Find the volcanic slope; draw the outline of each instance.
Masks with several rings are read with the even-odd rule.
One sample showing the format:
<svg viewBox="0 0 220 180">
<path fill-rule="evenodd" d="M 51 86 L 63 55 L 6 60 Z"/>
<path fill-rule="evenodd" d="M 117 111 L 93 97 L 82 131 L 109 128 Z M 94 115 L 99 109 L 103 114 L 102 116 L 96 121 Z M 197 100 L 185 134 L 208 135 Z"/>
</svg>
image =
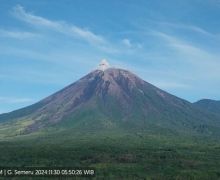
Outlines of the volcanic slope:
<svg viewBox="0 0 220 180">
<path fill-rule="evenodd" d="M 31 106 L 9 113 L 0 115 L 0 134 L 3 134 L 7 131 L 15 135 L 22 134 L 28 134 L 51 128 L 59 129 L 72 128 L 78 131 L 82 130 L 95 132 L 115 129 L 119 130 L 146 131 L 168 131 L 188 134 L 189 133 L 212 135 L 218 134 L 220 126 L 220 121 L 218 117 L 211 113 L 205 112 L 195 107 L 192 103 L 172 95 L 162 90 L 143 80 L 134 74 L 126 70 L 106 67 L 93 71 L 79 80 L 56 93 Z"/>
</svg>

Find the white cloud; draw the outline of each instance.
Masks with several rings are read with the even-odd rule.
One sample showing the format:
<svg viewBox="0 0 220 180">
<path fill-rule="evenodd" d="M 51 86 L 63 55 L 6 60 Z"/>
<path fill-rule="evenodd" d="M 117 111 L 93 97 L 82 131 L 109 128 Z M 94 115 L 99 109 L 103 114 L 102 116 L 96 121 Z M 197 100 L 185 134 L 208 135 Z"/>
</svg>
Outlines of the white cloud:
<svg viewBox="0 0 220 180">
<path fill-rule="evenodd" d="M 183 40 L 178 37 L 175 37 L 162 32 L 154 31 L 152 34 L 160 38 L 164 41 L 165 39 L 165 42 L 168 48 L 172 48 L 174 51 L 173 57 L 177 59 L 181 59 L 183 62 L 188 64 L 189 68 L 194 68 L 194 75 L 199 76 L 196 78 L 206 78 L 210 80 L 210 78 L 215 79 L 219 79 L 220 59 L 219 60 L 220 54 L 216 52 L 211 52 L 205 49 L 199 47 L 193 44 Z"/>
<path fill-rule="evenodd" d="M 0 97 L 0 103 L 6 104 L 4 103 L 9 104 L 15 104 L 24 103 L 28 103 L 33 102 L 33 99 L 27 98 L 21 98 L 7 97 Z"/>
<path fill-rule="evenodd" d="M 119 43 L 114 43 L 110 41 L 101 35 L 96 33 L 95 33 L 87 28 L 84 28 L 62 21 L 51 20 L 41 16 L 39 16 L 25 10 L 23 6 L 19 5 L 17 5 L 12 9 L 12 14 L 18 19 L 36 28 L 37 29 L 45 29 L 63 34 L 64 35 L 77 39 L 82 40 L 90 44 L 91 44 L 98 49 L 106 53 L 114 54 L 123 53 L 131 53 L 131 49 L 135 51 L 142 48 L 142 44 L 138 43 L 131 43 L 131 42 L 128 38 L 122 39 L 121 44 Z M 129 49 L 125 49 L 124 46 L 129 47 Z"/>
<path fill-rule="evenodd" d="M 198 60 L 198 58 L 201 58 L 201 60 L 208 57 L 209 61 L 215 61 L 217 57 L 212 53 L 211 53 L 204 49 L 200 48 L 199 47 L 194 45 L 191 43 L 189 43 L 178 38 L 158 31 L 154 31 L 152 34 L 161 38 L 167 41 L 169 46 L 174 48 L 180 52 L 186 54 L 184 55 L 188 55 L 190 57 L 198 57 L 194 60 Z"/>
<path fill-rule="evenodd" d="M 130 48 L 137 49 L 141 49 L 142 47 L 143 46 L 139 43 L 135 43 L 131 42 L 131 40 L 127 38 L 123 38 L 125 39 L 122 39 L 122 44 L 127 47 Z"/>
<path fill-rule="evenodd" d="M 202 34 L 210 37 L 216 38 L 220 37 L 219 34 L 215 34 L 208 31 L 198 26 L 194 25 L 186 24 L 178 23 L 162 22 L 157 23 L 163 25 L 173 28 L 178 29 L 184 29 L 192 31 L 196 33 Z"/>
<path fill-rule="evenodd" d="M 38 16 L 35 15 L 26 11 L 21 5 L 17 5 L 13 8 L 13 12 L 14 16 L 23 21 L 27 23 L 37 27 L 41 27 L 48 28 L 61 33 L 71 36 L 75 38 L 80 38 L 92 44 L 100 45 L 103 44 L 107 43 L 105 39 L 100 35 L 98 35 L 86 29 L 78 27 L 74 25 L 69 24 L 65 22 L 58 21 L 54 21 Z"/>
<path fill-rule="evenodd" d="M 174 48 L 180 52 L 193 56 L 196 55 L 201 55 L 203 56 L 206 52 L 195 46 L 193 46 L 193 45 L 183 41 L 183 40 L 178 39 L 178 38 L 167 34 L 162 32 L 156 31 L 154 31 L 153 35 L 155 35 L 167 41 L 169 46 Z"/>
<path fill-rule="evenodd" d="M 0 37 L 6 37 L 18 39 L 22 40 L 25 39 L 33 38 L 38 36 L 39 35 L 30 32 L 20 31 L 12 31 L 8 30 L 0 29 Z"/>
<path fill-rule="evenodd" d="M 132 45 L 130 41 L 130 40 L 125 38 L 125 39 L 122 40 L 122 43 L 126 46 L 130 48 L 131 46 L 132 48 Z"/>
</svg>

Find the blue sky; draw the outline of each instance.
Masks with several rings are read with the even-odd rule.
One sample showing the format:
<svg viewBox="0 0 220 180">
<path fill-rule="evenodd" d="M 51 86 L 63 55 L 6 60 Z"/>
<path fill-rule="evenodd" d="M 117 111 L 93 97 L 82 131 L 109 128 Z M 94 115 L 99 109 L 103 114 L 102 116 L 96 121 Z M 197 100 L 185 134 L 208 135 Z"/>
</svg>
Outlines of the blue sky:
<svg viewBox="0 0 220 180">
<path fill-rule="evenodd" d="M 34 103 L 61 89 L 96 68 L 100 60 L 105 58 L 114 66 L 131 70 L 145 80 L 168 92 L 192 102 L 203 98 L 220 99 L 220 0 L 137 0 L 86 0 L 64 0 L 60 1 L 42 0 L 1 0 L 0 11 L 0 113 L 8 112 Z"/>
</svg>

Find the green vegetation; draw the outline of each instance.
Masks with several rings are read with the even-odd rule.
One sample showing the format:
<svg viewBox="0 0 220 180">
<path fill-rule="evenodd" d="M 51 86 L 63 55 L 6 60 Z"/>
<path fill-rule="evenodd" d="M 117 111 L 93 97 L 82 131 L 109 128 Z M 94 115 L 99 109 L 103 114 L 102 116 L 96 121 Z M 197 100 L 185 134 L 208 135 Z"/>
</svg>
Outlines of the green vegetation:
<svg viewBox="0 0 220 180">
<path fill-rule="evenodd" d="M 11 166 L 20 167 L 24 166 L 69 167 L 93 167 L 97 170 L 95 179 L 180 179 L 220 179 L 220 142 L 198 138 L 193 138 L 178 136 L 170 136 L 172 135 L 163 136 L 159 134 L 147 134 L 144 132 L 126 132 L 108 131 L 96 133 L 90 132 L 75 132 L 73 128 L 66 131 L 59 131 L 55 133 L 53 130 L 36 134 L 14 137 L 16 138 L 5 139 L 0 142 L 0 166 Z"/>
</svg>

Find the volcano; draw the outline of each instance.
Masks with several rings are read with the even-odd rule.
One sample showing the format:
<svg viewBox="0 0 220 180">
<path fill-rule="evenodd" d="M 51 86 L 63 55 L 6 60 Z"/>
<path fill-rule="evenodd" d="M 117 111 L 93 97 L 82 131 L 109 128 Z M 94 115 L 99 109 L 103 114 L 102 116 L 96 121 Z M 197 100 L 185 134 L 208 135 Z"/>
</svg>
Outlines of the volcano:
<svg viewBox="0 0 220 180">
<path fill-rule="evenodd" d="M 147 130 L 156 131 L 163 131 L 163 130 L 181 133 L 210 134 L 208 135 L 218 134 L 220 126 L 220 121 L 219 117 L 212 113 L 204 112 L 200 109 L 196 107 L 191 103 L 168 93 L 143 80 L 133 73 L 123 69 L 112 68 L 106 60 L 103 60 L 97 69 L 91 72 L 77 81 L 52 95 L 28 107 L 5 114 L 0 115 L 0 133 L 3 133 L 5 128 L 11 131 L 13 135 L 24 134 L 29 134 L 51 128 L 57 129 L 62 128 L 72 128 L 76 131 L 95 131 L 93 132 L 108 130 L 122 130 L 143 131 Z"/>
</svg>

